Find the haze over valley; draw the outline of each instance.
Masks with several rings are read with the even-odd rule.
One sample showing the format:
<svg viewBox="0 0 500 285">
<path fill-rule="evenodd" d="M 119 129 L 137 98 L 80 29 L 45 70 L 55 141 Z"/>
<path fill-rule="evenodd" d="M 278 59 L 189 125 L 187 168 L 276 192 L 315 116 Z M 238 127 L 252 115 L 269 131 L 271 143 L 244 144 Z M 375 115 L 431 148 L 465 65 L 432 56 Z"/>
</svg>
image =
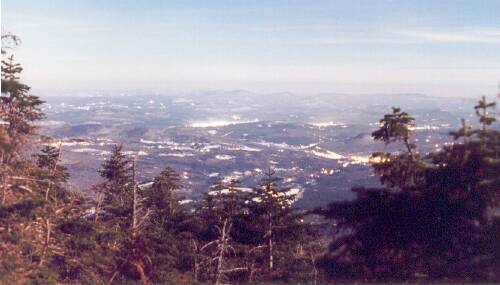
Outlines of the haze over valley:
<svg viewBox="0 0 500 285">
<path fill-rule="evenodd" d="M 419 94 L 373 94 L 369 96 L 352 94 L 326 94 L 304 95 L 288 93 L 260 94 L 242 90 L 197 92 L 180 94 L 156 94 L 148 92 L 112 93 L 105 92 L 84 96 L 66 96 L 48 97 L 44 109 L 49 119 L 43 123 L 43 133 L 54 138 L 52 144 L 62 141 L 62 158 L 71 175 L 70 182 L 75 189 L 87 192 L 99 179 L 97 170 L 104 159 L 109 156 L 112 145 L 123 144 L 126 154 L 137 157 L 142 179 L 155 176 L 167 165 L 177 170 L 183 179 L 182 195 L 186 202 L 198 198 L 218 179 L 237 179 L 249 187 L 257 184 L 262 177 L 262 172 L 271 167 L 280 175 L 293 193 L 298 193 L 296 205 L 307 207 L 321 206 L 332 200 L 352 199 L 355 195 L 349 190 L 353 185 L 362 186 L 378 185 L 378 179 L 373 176 L 369 163 L 370 153 L 384 150 L 385 146 L 372 140 L 370 134 L 379 125 L 378 120 L 394 106 L 402 107 L 416 118 L 415 140 L 423 153 L 437 150 L 454 140 L 448 133 L 459 126 L 461 118 L 471 118 L 474 99 L 433 97 Z"/>
<path fill-rule="evenodd" d="M 126 0 L 3 0 L 1 7 L 2 45 L 0 111 L 0 285 L 48 284 L 150 285 L 311 284 L 449 284 L 500 283 L 500 136 L 499 115 L 500 43 L 499 0 L 464 1 L 450 0 L 336 0 L 302 1 L 162 0 L 148 1 Z"/>
</svg>

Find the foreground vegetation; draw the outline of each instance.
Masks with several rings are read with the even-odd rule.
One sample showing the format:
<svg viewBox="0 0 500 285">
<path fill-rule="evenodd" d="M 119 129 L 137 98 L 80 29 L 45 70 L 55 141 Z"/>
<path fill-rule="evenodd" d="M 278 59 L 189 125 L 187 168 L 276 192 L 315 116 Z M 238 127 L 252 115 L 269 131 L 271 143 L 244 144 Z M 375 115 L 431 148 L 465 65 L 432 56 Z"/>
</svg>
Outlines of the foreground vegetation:
<svg viewBox="0 0 500 285">
<path fill-rule="evenodd" d="M 102 165 L 99 172 L 104 182 L 93 187 L 94 195 L 71 192 L 66 186 L 69 176 L 65 167 L 60 163 L 61 149 L 50 145 L 51 139 L 36 136 L 36 122 L 44 118 L 41 99 L 30 94 L 30 88 L 20 82 L 21 69 L 7 49 L 3 49 L 0 129 L 0 284 L 117 284 L 270 283 L 395 282 L 500 282 L 500 220 L 498 216 L 500 180 L 500 132 L 493 125 L 496 120 L 492 115 L 495 105 L 482 98 L 475 108 L 480 123 L 477 129 L 463 121 L 460 129 L 452 133 L 456 141 L 434 153 L 422 154 L 411 139 L 415 120 L 408 114 L 397 108 L 380 120 L 380 128 L 372 133 L 372 139 L 399 146 L 401 151 L 373 153 L 371 160 L 374 173 L 380 177 L 381 188 L 353 188 L 358 197 L 351 201 L 333 202 L 327 207 L 304 211 L 293 207 L 294 197 L 270 168 L 259 185 L 250 185 L 253 191 L 247 191 L 236 181 L 220 181 L 208 189 L 204 199 L 187 208 L 180 204 L 176 193 L 182 186 L 176 172 L 168 166 L 148 184 L 137 180 L 139 168 L 133 158 L 125 156 L 121 146 L 115 146 L 111 155 Z M 3 48 L 17 43 L 17 37 L 2 34 Z"/>
</svg>

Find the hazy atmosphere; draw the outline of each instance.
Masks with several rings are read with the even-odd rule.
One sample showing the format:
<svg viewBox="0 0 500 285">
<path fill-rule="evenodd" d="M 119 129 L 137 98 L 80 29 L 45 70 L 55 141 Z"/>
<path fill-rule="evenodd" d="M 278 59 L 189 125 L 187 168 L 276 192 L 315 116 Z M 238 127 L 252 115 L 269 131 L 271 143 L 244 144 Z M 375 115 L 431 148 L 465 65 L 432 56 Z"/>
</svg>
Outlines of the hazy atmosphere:
<svg viewBox="0 0 500 285">
<path fill-rule="evenodd" d="M 400 284 L 500 283 L 500 134 L 498 102 L 500 98 L 500 1 L 378 1 L 372 0 L 292 1 L 263 1 L 2 0 L 1 15 L 0 174 L 0 285 L 168 285 Z"/>
<path fill-rule="evenodd" d="M 244 89 L 262 92 L 275 92 L 279 91 L 302 92 L 388 93 L 407 92 L 444 96 L 476 96 L 495 92 L 500 74 L 500 24 L 498 17 L 500 1 L 350 1 L 173 1 L 43 1 L 3 0 L 2 5 L 2 29 L 22 35 L 22 44 L 17 51 L 18 60 L 25 66 L 25 80 L 37 89 L 127 89 L 132 88 L 158 90 Z"/>
</svg>

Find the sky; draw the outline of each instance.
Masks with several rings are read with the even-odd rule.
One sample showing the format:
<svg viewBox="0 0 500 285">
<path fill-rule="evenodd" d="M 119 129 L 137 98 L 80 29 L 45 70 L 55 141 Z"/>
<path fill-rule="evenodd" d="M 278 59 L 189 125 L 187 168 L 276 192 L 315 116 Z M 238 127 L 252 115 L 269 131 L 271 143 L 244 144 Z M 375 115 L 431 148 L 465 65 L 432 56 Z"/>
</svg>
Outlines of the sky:
<svg viewBox="0 0 500 285">
<path fill-rule="evenodd" d="M 444 96 L 468 96 L 491 95 L 497 92 L 500 79 L 500 1 L 421 0 L 415 1 L 353 1 L 236 1 L 207 1 L 67 0 L 3 0 L 1 10 L 2 31 L 19 35 L 23 43 L 15 49 L 15 55 L 24 68 L 23 80 L 35 89 L 54 90 L 131 89 L 154 90 L 187 90 L 244 89 L 260 92 L 289 92 L 395 93 L 408 92 Z"/>
</svg>

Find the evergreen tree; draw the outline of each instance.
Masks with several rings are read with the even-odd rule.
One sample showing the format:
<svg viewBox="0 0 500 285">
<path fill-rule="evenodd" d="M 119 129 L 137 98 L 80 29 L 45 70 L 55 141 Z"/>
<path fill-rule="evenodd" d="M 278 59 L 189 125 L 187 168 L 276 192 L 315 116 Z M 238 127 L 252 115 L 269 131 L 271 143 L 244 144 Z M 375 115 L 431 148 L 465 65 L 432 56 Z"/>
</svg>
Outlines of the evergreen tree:
<svg viewBox="0 0 500 285">
<path fill-rule="evenodd" d="M 57 205 L 52 197 L 45 198 L 46 189 L 48 180 L 40 175 L 44 170 L 21 155 L 20 149 L 29 145 L 27 138 L 34 133 L 35 127 L 34 122 L 44 117 L 39 106 L 43 103 L 35 96 L 29 95 L 29 87 L 19 82 L 22 69 L 19 64 L 14 63 L 13 55 L 8 56 L 6 47 L 2 45 L 2 66 L 0 106 L 1 152 L 0 173 L 2 193 L 0 208 L 0 273 L 2 282 L 28 282 L 28 280 L 55 280 L 56 276 L 50 268 L 50 260 L 54 255 L 57 247 L 55 234 L 53 230 L 54 226 L 64 209 L 63 205 Z M 14 39 L 17 43 L 17 37 L 2 34 L 2 43 L 7 39 Z"/>
<path fill-rule="evenodd" d="M 261 247 L 265 249 L 266 253 L 266 259 L 265 266 L 268 276 L 272 276 L 275 269 L 276 250 L 283 250 L 285 245 L 294 235 L 293 230 L 297 228 L 297 222 L 298 216 L 294 215 L 292 206 L 296 195 L 289 193 L 290 189 L 280 185 L 282 179 L 276 176 L 273 170 L 270 167 L 262 179 L 260 187 L 256 187 L 253 191 L 252 200 L 252 217 L 257 220 L 258 231 L 260 232 L 262 242 Z M 290 248 L 285 247 L 289 255 Z"/>
<path fill-rule="evenodd" d="M 41 169 L 39 176 L 38 174 L 39 179 L 47 181 L 47 188 L 45 194 L 45 199 L 48 200 L 52 190 L 54 199 L 56 199 L 60 196 L 65 194 L 65 184 L 69 178 L 69 175 L 66 167 L 60 165 L 61 147 L 59 143 L 59 147 L 46 146 L 42 148 L 41 153 L 35 155 L 36 159 L 37 166 Z"/>
<path fill-rule="evenodd" d="M 491 162 L 499 155 L 499 131 L 488 128 L 484 122 L 493 122 L 480 118 L 487 113 L 483 108 L 492 108 L 494 104 L 488 104 L 483 100 L 478 105 L 480 120 L 483 126 L 477 130 L 471 129 L 464 123 L 459 131 L 453 133 L 457 139 L 464 136 L 463 142 L 444 147 L 442 151 L 432 155 L 424 163 L 424 169 L 413 173 L 412 184 L 400 184 L 401 191 L 394 191 L 390 188 L 361 188 L 353 189 L 357 194 L 357 200 L 332 203 L 323 213 L 328 218 L 333 220 L 337 225 L 329 251 L 322 261 L 323 267 L 330 276 L 341 280 L 390 281 L 442 280 L 469 281 L 498 281 L 499 275 L 494 271 L 498 266 L 498 255 L 491 253 L 500 247 L 500 243 L 494 238 L 498 236 L 498 222 L 492 215 L 488 215 L 489 209 L 495 206 L 494 198 L 498 193 L 497 180 L 500 175 L 500 168 L 492 166 Z M 387 175 L 387 171 L 380 174 Z"/>
<path fill-rule="evenodd" d="M 1 75 L 1 82 L 0 111 L 0 121 L 2 121 L 10 138 L 13 151 L 12 155 L 4 156 L 4 162 L 10 161 L 13 157 L 18 156 L 20 148 L 27 138 L 33 133 L 36 128 L 33 123 L 43 118 L 44 114 L 41 110 L 42 101 L 36 96 L 29 94 L 30 87 L 19 82 L 20 74 L 22 71 L 20 64 L 14 62 L 13 54 L 2 60 Z"/>
<path fill-rule="evenodd" d="M 99 174 L 106 180 L 96 188 L 99 196 L 96 206 L 94 221 L 98 222 L 102 219 L 100 238 L 104 244 L 103 250 L 110 253 L 110 258 L 102 261 L 111 273 L 107 283 L 111 283 L 117 280 L 140 279 L 143 284 L 147 283 L 149 279 L 147 272 L 151 251 L 148 242 L 147 229 L 152 210 L 147 207 L 145 196 L 136 179 L 136 162 L 126 157 L 122 150 L 122 146 L 114 146 L 111 156 L 102 164 Z"/>
<path fill-rule="evenodd" d="M 124 155 L 121 145 L 115 145 L 110 156 L 102 165 L 98 172 L 105 181 L 97 187 L 97 195 L 99 199 L 97 202 L 96 211 L 96 219 L 98 219 L 103 209 L 105 217 L 121 219 L 123 223 L 131 220 L 126 218 L 131 215 L 132 209 L 133 184 L 132 161 Z"/>
<path fill-rule="evenodd" d="M 415 126 L 415 119 L 409 116 L 408 113 L 401 111 L 401 109 L 393 107 L 391 114 L 386 114 L 380 121 L 380 128 L 372 133 L 373 140 L 384 142 L 386 146 L 390 144 L 398 143 L 402 143 L 404 148 L 401 152 L 395 153 L 391 153 L 377 152 L 372 155 L 371 160 L 375 173 L 379 175 L 381 183 L 389 187 L 403 188 L 406 187 L 414 187 L 423 181 L 418 181 L 422 176 L 422 172 L 425 165 L 418 154 L 415 145 L 411 141 L 412 128 Z"/>
<path fill-rule="evenodd" d="M 151 220 L 161 228 L 166 227 L 172 220 L 174 214 L 180 210 L 180 206 L 176 197 L 175 192 L 181 189 L 180 177 L 172 168 L 166 167 L 160 174 L 159 176 L 155 177 L 152 186 L 144 192 L 147 199 L 146 205 L 154 210 L 154 215 Z"/>
<path fill-rule="evenodd" d="M 151 257 L 151 262 L 152 266 L 151 273 L 152 281 L 157 282 L 171 282 L 180 281 L 175 278 L 190 278 L 185 276 L 185 272 L 190 272 L 192 269 L 192 259 L 194 254 L 192 246 L 193 234 L 188 215 L 185 210 L 179 203 L 178 199 L 175 192 L 181 189 L 180 177 L 172 168 L 166 167 L 151 183 L 147 183 L 142 186 L 145 199 L 145 204 L 147 208 L 151 209 L 150 222 L 147 229 L 148 245 L 154 253 Z"/>
</svg>

